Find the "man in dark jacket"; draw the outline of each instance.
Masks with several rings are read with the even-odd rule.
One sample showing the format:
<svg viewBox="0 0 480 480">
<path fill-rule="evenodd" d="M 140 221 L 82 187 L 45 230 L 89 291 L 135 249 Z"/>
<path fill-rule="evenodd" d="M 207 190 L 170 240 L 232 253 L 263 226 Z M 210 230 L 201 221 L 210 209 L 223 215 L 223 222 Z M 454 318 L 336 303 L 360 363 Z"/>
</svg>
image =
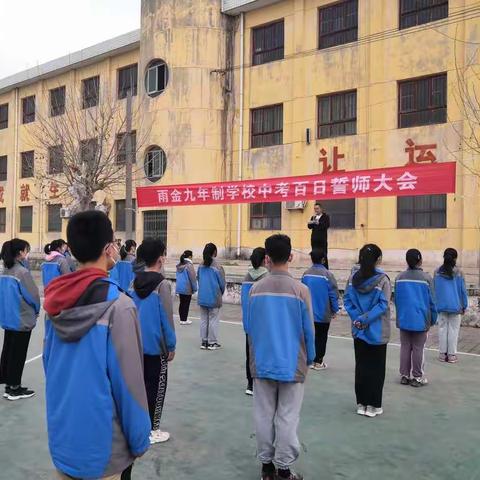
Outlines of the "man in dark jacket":
<svg viewBox="0 0 480 480">
<path fill-rule="evenodd" d="M 314 207 L 315 213 L 311 218 L 308 224 L 308 228 L 312 230 L 311 239 L 311 244 L 312 250 L 318 249 L 322 250 L 328 258 L 328 230 L 330 226 L 330 220 L 329 215 L 325 213 L 321 204 L 317 202 Z M 326 265 L 328 269 L 328 260 L 327 261 Z"/>
</svg>

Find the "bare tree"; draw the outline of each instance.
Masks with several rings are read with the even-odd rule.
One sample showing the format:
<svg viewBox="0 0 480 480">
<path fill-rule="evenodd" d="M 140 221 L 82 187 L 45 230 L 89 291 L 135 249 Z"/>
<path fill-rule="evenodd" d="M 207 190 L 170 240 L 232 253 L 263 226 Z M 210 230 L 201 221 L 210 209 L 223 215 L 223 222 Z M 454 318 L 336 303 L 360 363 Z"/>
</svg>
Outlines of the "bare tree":
<svg viewBox="0 0 480 480">
<path fill-rule="evenodd" d="M 150 129 L 143 125 L 140 113 L 140 100 L 137 99 L 137 107 L 131 113 L 131 122 L 137 129 L 131 133 L 131 143 L 126 133 L 127 117 L 125 102 L 117 99 L 114 95 L 103 93 L 99 98 L 98 87 L 87 93 L 84 88 L 83 92 L 73 89 L 62 99 L 54 99 L 50 91 L 50 98 L 45 98 L 44 105 L 48 105 L 48 111 L 44 114 L 37 114 L 37 120 L 31 131 L 31 143 L 36 152 L 35 165 L 35 176 L 40 192 L 44 191 L 47 185 L 53 182 L 58 188 L 57 198 L 61 199 L 73 212 L 88 210 L 96 192 L 112 193 L 125 183 L 125 167 L 128 153 L 127 148 L 130 143 L 133 159 L 142 147 L 149 135 Z"/>
</svg>

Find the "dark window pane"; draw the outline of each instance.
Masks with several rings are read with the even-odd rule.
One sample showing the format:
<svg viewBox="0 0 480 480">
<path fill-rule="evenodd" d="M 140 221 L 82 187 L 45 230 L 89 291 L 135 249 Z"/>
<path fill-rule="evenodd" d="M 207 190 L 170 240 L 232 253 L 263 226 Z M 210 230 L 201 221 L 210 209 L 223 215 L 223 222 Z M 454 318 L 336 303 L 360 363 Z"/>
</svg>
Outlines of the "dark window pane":
<svg viewBox="0 0 480 480">
<path fill-rule="evenodd" d="M 8 158 L 5 154 L 5 156 L 0 156 L 0 181 L 6 181 L 7 179 L 8 165 Z"/>
<path fill-rule="evenodd" d="M 448 0 L 400 0 L 400 29 L 402 29 L 431 22 L 437 20 L 448 17 Z"/>
<path fill-rule="evenodd" d="M 399 83 L 399 128 L 444 123 L 447 121 L 447 74 L 441 74 L 429 77 L 413 80 L 404 81 Z"/>
<path fill-rule="evenodd" d="M 25 207 L 20 207 L 20 232 L 32 232 L 33 220 L 33 207 L 29 206 Z"/>
<path fill-rule="evenodd" d="M 272 203 L 254 203 L 250 204 L 250 229 L 255 230 L 281 230 L 281 202 L 274 202 Z"/>
<path fill-rule="evenodd" d="M 343 200 L 334 200 L 320 201 L 326 212 L 330 218 L 330 228 L 335 229 L 355 229 L 355 224 L 356 206 L 355 199 L 345 199 Z"/>
<path fill-rule="evenodd" d="M 161 239 L 167 246 L 167 221 L 168 219 L 166 210 L 154 210 L 150 211 L 144 211 L 144 239 L 152 238 Z"/>
<path fill-rule="evenodd" d="M 5 233 L 6 231 L 6 208 L 0 208 L 0 233 Z"/>
<path fill-rule="evenodd" d="M 60 216 L 60 209 L 62 208 L 61 204 L 56 204 L 52 205 L 48 205 L 48 232 L 61 232 L 62 228 L 62 220 Z"/>
<path fill-rule="evenodd" d="M 87 139 L 89 140 L 84 140 L 80 142 L 80 157 L 83 163 L 86 163 L 90 169 L 96 169 L 98 160 L 97 158 L 98 150 L 98 143 L 97 139 Z"/>
<path fill-rule="evenodd" d="M 22 152 L 21 155 L 21 178 L 30 178 L 34 176 L 34 151 L 29 151 L 27 152 Z"/>
<path fill-rule="evenodd" d="M 166 64 L 163 60 L 156 60 L 151 62 L 148 66 L 145 81 L 146 91 L 149 96 L 155 97 L 162 93 L 166 89 L 168 82 L 168 68 Z"/>
<path fill-rule="evenodd" d="M 82 81 L 82 105 L 84 109 L 93 107 L 98 105 L 99 101 L 99 76 L 95 76 Z"/>
<path fill-rule="evenodd" d="M 397 197 L 397 229 L 408 228 L 412 229 L 417 228 L 446 228 L 446 195 L 443 194 L 439 195 L 434 195 L 402 197 Z"/>
<path fill-rule="evenodd" d="M 326 138 L 338 136 L 351 135 L 356 134 L 356 91 L 348 92 L 319 97 L 318 100 L 318 117 L 319 121 L 317 134 L 319 138 Z"/>
<path fill-rule="evenodd" d="M 129 90 L 131 90 L 133 96 L 137 96 L 137 86 L 138 68 L 137 64 L 122 68 L 118 70 L 118 98 L 121 99 L 126 98 Z"/>
<path fill-rule="evenodd" d="M 50 90 L 50 114 L 53 118 L 53 116 L 63 115 L 65 112 L 65 85 L 56 89 Z"/>
<path fill-rule="evenodd" d="M 34 95 L 32 96 L 26 97 L 22 99 L 22 123 L 25 124 L 30 123 L 35 121 L 35 97 Z"/>
<path fill-rule="evenodd" d="M 322 49 L 338 45 L 349 43 L 357 40 L 358 36 L 358 0 L 345 0 L 319 9 L 319 48 Z"/>
<path fill-rule="evenodd" d="M 282 144 L 283 142 L 283 105 L 275 105 L 275 106 L 259 108 L 251 111 L 251 147 L 256 148 Z"/>
<path fill-rule="evenodd" d="M 115 231 L 121 232 L 125 231 L 126 227 L 125 228 L 126 222 L 125 210 L 126 200 L 115 200 Z M 132 217 L 132 230 L 135 231 L 136 229 L 136 200 L 132 198 L 132 210 L 133 208 Z"/>
<path fill-rule="evenodd" d="M 8 128 L 8 104 L 3 104 L 1 105 L 0 106 L 0 130 Z"/>
<path fill-rule="evenodd" d="M 159 146 L 154 146 L 149 148 L 145 157 L 144 164 L 144 169 L 146 178 L 153 182 L 157 181 L 162 178 L 165 172 L 166 168 L 166 163 L 167 161 L 165 152 Z"/>
<path fill-rule="evenodd" d="M 253 53 L 252 60 L 253 65 L 258 65 L 285 58 L 284 57 L 284 20 L 282 20 L 271 24 L 254 28 L 252 34 L 253 40 L 252 49 Z"/>
<path fill-rule="evenodd" d="M 64 149 L 62 145 L 51 147 L 49 149 L 49 175 L 63 173 L 64 169 Z"/>
<path fill-rule="evenodd" d="M 126 164 L 127 144 L 127 133 L 121 133 L 117 135 L 116 144 L 116 165 L 122 165 Z M 136 149 L 137 151 L 136 142 L 136 131 L 132 131 L 131 136 L 131 145 L 132 159 L 132 163 L 136 163 Z"/>
</svg>

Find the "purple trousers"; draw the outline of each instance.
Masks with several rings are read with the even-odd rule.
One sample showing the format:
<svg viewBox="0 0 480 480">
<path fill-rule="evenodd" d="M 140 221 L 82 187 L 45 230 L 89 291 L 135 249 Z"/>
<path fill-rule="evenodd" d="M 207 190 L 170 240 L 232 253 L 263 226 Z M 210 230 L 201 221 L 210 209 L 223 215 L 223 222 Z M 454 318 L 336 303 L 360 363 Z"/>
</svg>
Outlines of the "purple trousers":
<svg viewBox="0 0 480 480">
<path fill-rule="evenodd" d="M 419 378 L 423 377 L 424 371 L 424 349 L 427 337 L 427 332 L 417 332 L 402 330 L 400 330 L 400 339 L 401 343 L 400 358 L 400 374 L 408 378 Z"/>
</svg>

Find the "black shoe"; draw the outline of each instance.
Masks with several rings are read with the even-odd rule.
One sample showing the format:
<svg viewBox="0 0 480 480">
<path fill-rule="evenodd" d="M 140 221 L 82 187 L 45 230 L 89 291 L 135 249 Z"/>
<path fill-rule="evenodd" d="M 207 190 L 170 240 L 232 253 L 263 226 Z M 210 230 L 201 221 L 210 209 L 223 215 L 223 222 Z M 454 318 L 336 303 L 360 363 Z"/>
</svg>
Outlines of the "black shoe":
<svg viewBox="0 0 480 480">
<path fill-rule="evenodd" d="M 407 377 L 406 376 L 402 376 L 401 379 L 400 383 L 403 385 L 410 385 L 410 379 Z"/>
<path fill-rule="evenodd" d="M 269 464 L 264 464 L 262 469 L 262 473 L 261 480 L 276 480 L 276 475 L 277 473 L 275 467 L 273 463 Z"/>
<path fill-rule="evenodd" d="M 199 347 L 203 350 L 207 350 L 208 346 L 208 342 L 202 342 L 201 347 Z"/>
<path fill-rule="evenodd" d="M 22 387 L 20 387 L 15 389 L 9 388 L 6 392 L 6 396 L 5 398 L 10 401 L 15 401 L 17 400 L 30 398 L 34 396 L 35 392 L 26 388 Z"/>
<path fill-rule="evenodd" d="M 292 471 L 289 471 L 289 472 L 288 476 L 282 476 L 278 473 L 280 473 L 280 469 L 277 473 L 277 479 L 280 480 L 304 480 L 304 478 L 303 476 Z"/>
<path fill-rule="evenodd" d="M 208 344 L 208 350 L 217 350 L 221 348 L 222 346 L 220 344 L 216 343 L 210 343 L 212 344 Z"/>
</svg>

